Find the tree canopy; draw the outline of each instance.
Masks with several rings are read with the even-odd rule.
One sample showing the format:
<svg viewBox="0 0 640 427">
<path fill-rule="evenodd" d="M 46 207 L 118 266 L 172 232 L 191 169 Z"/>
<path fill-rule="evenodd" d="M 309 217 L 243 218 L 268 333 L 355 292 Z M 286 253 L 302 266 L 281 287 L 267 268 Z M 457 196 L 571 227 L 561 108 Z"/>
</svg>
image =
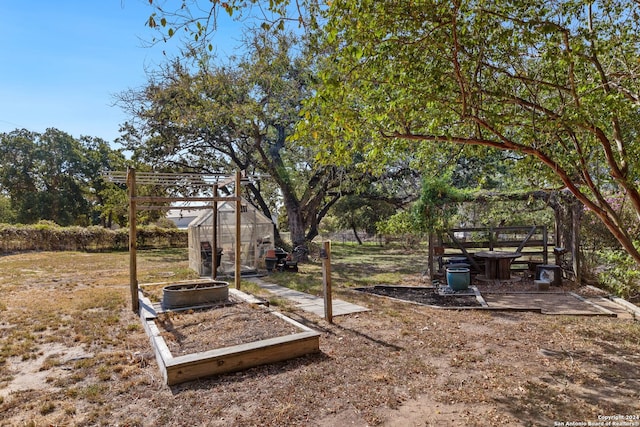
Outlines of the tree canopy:
<svg viewBox="0 0 640 427">
<path fill-rule="evenodd" d="M 313 116 L 299 132 L 323 133 L 316 141 L 332 159 L 349 163 L 354 152 L 364 153 L 371 165 L 383 165 L 397 154 L 409 152 L 426 161 L 434 143 L 484 146 L 511 152 L 524 172 L 543 178 L 546 185 L 567 188 L 600 219 L 638 263 L 640 256 L 625 223 L 606 197 L 611 193 L 623 193 L 640 216 L 640 195 L 638 191 L 640 136 L 640 24 L 638 4 L 619 0 L 549 0 L 383 2 L 372 0 L 336 0 L 331 3 L 322 35 L 328 55 L 319 75 L 323 84 L 307 107 Z"/>
<path fill-rule="evenodd" d="M 296 137 L 311 138 L 318 159 L 328 164 L 357 165 L 363 170 L 381 172 L 399 159 L 409 159 L 418 166 L 433 164 L 440 148 L 456 145 L 484 147 L 509 153 L 505 158 L 534 186 L 566 188 L 606 227 L 639 264 L 640 257 L 627 221 L 611 201 L 623 196 L 640 219 L 640 195 L 638 191 L 639 111 L 639 3 L 620 0 L 566 0 L 452 1 L 392 2 L 369 0 L 338 0 L 325 4 L 310 0 L 240 1 L 202 3 L 197 0 L 187 0 L 174 13 L 163 9 L 154 3 L 164 35 L 173 36 L 177 28 L 186 30 L 196 42 L 215 30 L 216 13 L 223 11 L 232 16 L 246 16 L 265 9 L 265 28 L 281 28 L 280 23 L 296 22 L 316 35 L 317 75 L 320 82 L 314 96 L 305 102 L 305 117 L 297 126 Z"/>
<path fill-rule="evenodd" d="M 5 198 L 1 220 L 28 224 L 43 220 L 51 220 L 60 225 L 88 225 L 103 222 L 106 226 L 111 216 L 108 210 L 116 209 L 109 194 L 125 194 L 123 190 L 114 189 L 111 184 L 105 183 L 102 177 L 104 171 L 110 169 L 121 169 L 125 162 L 124 157 L 120 151 L 111 149 L 108 143 L 98 138 L 84 137 L 77 139 L 59 129 L 49 128 L 43 134 L 22 130 L 0 134 L 0 192 Z M 126 211 L 126 200 L 122 208 Z"/>
<path fill-rule="evenodd" d="M 257 30 L 247 38 L 246 53 L 228 64 L 220 65 L 204 51 L 194 51 L 195 67 L 176 60 L 166 65 L 160 73 L 153 76 L 145 89 L 123 94 L 123 105 L 133 113 L 135 121 L 127 138 L 133 155 L 157 166 L 190 171 L 225 172 L 238 168 L 253 176 L 263 176 L 262 181 L 247 183 L 245 195 L 269 217 L 279 209 L 277 194 L 285 208 L 293 244 L 299 245 L 317 235 L 319 222 L 339 197 L 344 186 L 344 171 L 332 165 L 322 165 L 314 161 L 316 149 L 312 144 L 305 146 L 287 140 L 299 119 L 303 100 L 311 96 L 311 83 L 314 58 L 294 35 Z"/>
</svg>

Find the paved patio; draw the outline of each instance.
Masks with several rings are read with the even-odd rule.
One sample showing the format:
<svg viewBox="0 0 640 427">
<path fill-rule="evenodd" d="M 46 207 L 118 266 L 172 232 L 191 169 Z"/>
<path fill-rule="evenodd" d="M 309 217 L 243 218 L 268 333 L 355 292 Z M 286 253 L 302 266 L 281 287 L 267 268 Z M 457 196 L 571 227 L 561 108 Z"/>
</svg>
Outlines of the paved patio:
<svg viewBox="0 0 640 427">
<path fill-rule="evenodd" d="M 553 292 L 541 292 L 539 293 L 503 293 L 497 294 L 487 293 L 483 293 L 482 296 L 490 309 L 519 310 L 539 310 L 542 314 L 557 315 L 600 315 L 616 317 L 633 318 L 632 314 L 621 306 L 606 298 L 602 297 L 583 297 L 577 294 L 570 292 L 565 293 Z"/>
</svg>

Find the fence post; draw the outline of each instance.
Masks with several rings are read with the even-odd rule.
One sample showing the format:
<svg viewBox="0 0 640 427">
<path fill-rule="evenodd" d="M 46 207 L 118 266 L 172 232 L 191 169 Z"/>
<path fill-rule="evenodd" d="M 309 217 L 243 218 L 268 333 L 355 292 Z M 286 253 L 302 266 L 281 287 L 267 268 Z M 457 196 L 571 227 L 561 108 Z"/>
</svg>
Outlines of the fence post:
<svg viewBox="0 0 640 427">
<path fill-rule="evenodd" d="M 331 242 L 326 240 L 323 244 L 323 248 L 321 251 L 323 274 L 324 305 L 325 311 L 325 319 L 330 323 L 332 323 L 332 294 L 331 271 Z"/>
</svg>

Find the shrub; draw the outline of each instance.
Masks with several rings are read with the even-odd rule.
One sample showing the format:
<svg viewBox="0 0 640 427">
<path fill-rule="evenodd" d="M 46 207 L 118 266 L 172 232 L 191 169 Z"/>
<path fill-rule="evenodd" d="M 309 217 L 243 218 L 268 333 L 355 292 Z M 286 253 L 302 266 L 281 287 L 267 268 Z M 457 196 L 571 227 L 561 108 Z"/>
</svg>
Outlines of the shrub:
<svg viewBox="0 0 640 427">
<path fill-rule="evenodd" d="M 637 264 L 625 250 L 608 250 L 606 249 L 599 251 L 599 255 L 602 260 L 607 263 L 606 267 L 598 276 L 599 281 L 608 289 L 617 295 L 621 297 L 632 301 L 640 299 L 640 270 L 637 269 Z"/>
<path fill-rule="evenodd" d="M 416 224 L 415 219 L 411 212 L 405 211 L 400 211 L 386 220 L 377 223 L 376 226 L 379 233 L 385 236 L 385 241 L 389 242 L 393 236 L 401 238 L 404 246 L 408 248 L 418 245 L 421 237 L 421 233 L 416 231 L 418 227 Z"/>
<path fill-rule="evenodd" d="M 0 253 L 6 253 L 28 251 L 97 251 L 126 250 L 128 246 L 128 229 L 113 230 L 98 226 L 81 227 L 77 226 L 63 227 L 49 221 L 42 221 L 33 225 L 18 225 L 0 224 Z M 187 247 L 187 231 L 175 228 L 169 229 L 152 226 L 142 226 L 137 229 L 137 245 L 142 248 L 147 247 Z"/>
</svg>

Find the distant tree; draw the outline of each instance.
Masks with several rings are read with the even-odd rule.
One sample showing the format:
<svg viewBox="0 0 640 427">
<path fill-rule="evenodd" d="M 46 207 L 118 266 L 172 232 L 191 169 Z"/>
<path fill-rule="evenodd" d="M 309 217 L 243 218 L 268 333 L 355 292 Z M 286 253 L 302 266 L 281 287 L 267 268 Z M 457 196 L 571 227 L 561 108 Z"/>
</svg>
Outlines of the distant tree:
<svg viewBox="0 0 640 427">
<path fill-rule="evenodd" d="M 407 248 L 417 245 L 423 237 L 418 224 L 416 222 L 416 218 L 410 210 L 400 209 L 392 216 L 384 220 L 377 223 L 376 227 L 379 233 L 385 236 L 385 240 L 390 237 L 401 238 L 402 244 Z"/>
<path fill-rule="evenodd" d="M 52 220 L 60 225 L 90 225 L 89 217 L 90 207 L 87 196 L 88 188 L 85 184 L 86 175 L 84 167 L 86 163 L 85 153 L 80 143 L 70 135 L 56 129 L 48 129 L 36 139 L 38 158 L 38 165 L 36 170 L 40 179 L 39 198 L 39 205 L 42 219 Z"/>
<path fill-rule="evenodd" d="M 385 201 L 371 199 L 361 195 L 349 195 L 340 199 L 333 208 L 332 212 L 336 219 L 339 227 L 348 229 L 352 231 L 359 245 L 363 243 L 359 235 L 359 231 L 364 231 L 371 236 L 377 233 L 376 224 L 384 220 L 393 215 L 396 211 L 397 207 Z"/>
<path fill-rule="evenodd" d="M 51 128 L 41 134 L 25 130 L 21 130 L 0 134 L 0 192 L 8 201 L 11 221 L 23 223 L 33 223 L 43 220 L 49 220 L 61 225 L 88 225 L 100 222 L 100 216 L 109 200 L 117 200 L 126 213 L 126 191 L 104 181 L 103 172 L 109 169 L 119 169 L 124 167 L 125 159 L 121 152 L 110 148 L 109 144 L 98 138 L 83 137 L 78 140 L 63 131 Z"/>
<path fill-rule="evenodd" d="M 15 221 L 22 223 L 30 223 L 37 222 L 41 217 L 39 202 L 39 194 L 41 188 L 39 173 L 39 151 L 35 141 L 38 135 L 24 129 L 6 133 L 0 134 L 0 186 L 5 194 L 9 196 L 12 210 L 15 214 Z"/>
<path fill-rule="evenodd" d="M 127 192 L 124 186 L 108 182 L 104 175 L 105 171 L 126 171 L 127 161 L 121 150 L 113 149 L 109 143 L 100 138 L 84 136 L 80 138 L 80 143 L 85 154 L 85 161 L 83 167 L 83 174 L 85 178 L 87 187 L 89 188 L 88 197 L 91 207 L 91 221 L 95 224 L 99 223 L 104 226 L 110 228 L 114 222 L 123 225 L 127 223 L 128 207 Z"/>
<path fill-rule="evenodd" d="M 8 196 L 0 194 L 0 223 L 14 223 L 16 220 L 16 215 L 11 205 L 11 200 Z"/>
</svg>

